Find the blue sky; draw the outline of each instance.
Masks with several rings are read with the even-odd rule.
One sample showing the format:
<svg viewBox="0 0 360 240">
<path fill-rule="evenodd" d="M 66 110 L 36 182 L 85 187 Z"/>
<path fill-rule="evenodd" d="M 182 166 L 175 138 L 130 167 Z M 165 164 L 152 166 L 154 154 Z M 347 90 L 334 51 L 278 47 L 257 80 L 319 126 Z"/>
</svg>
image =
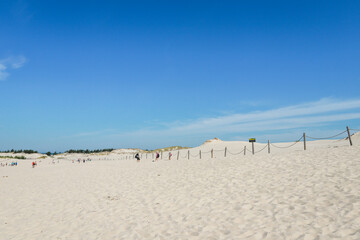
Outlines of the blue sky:
<svg viewBox="0 0 360 240">
<path fill-rule="evenodd" d="M 353 128 L 360 128 L 360 1 L 354 1 L 29 1 L 17 1 L 0 1 L 0 100 L 1 104 L 0 125 L 0 150 L 27 148 L 43 151 L 62 151 L 72 148 L 138 147 L 151 149 L 171 145 L 197 146 L 209 138 L 217 137 L 226 140 L 246 140 L 250 137 L 256 137 L 260 140 L 284 141 L 295 140 L 304 131 L 323 137 L 341 131 L 348 125 Z"/>
</svg>

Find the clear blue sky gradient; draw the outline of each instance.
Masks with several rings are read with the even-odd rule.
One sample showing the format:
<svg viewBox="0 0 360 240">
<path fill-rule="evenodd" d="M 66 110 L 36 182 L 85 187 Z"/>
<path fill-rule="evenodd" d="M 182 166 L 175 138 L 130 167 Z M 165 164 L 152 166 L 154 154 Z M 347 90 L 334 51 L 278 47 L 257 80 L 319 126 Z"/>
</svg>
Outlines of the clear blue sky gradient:
<svg viewBox="0 0 360 240">
<path fill-rule="evenodd" d="M 276 140 L 283 141 L 290 140 L 303 131 L 311 131 L 321 135 L 343 130 L 346 125 L 360 128 L 359 118 L 299 125 L 276 131 L 254 129 L 227 131 L 220 127 L 213 130 L 183 134 L 170 130 L 177 126 L 184 126 L 203 119 L 210 119 L 237 114 L 246 114 L 319 101 L 327 98 L 330 102 L 360 100 L 360 1 L 24 1 L 0 1 L 0 63 L 7 64 L 7 77 L 0 82 L 1 95 L 0 134 L 0 150 L 15 148 L 30 148 L 42 151 L 63 151 L 70 148 L 139 147 L 148 149 L 171 145 L 197 146 L 210 137 L 216 136 L 225 140 L 246 139 L 253 136 L 260 138 L 277 135 Z M 26 62 L 19 68 L 11 68 L 4 59 L 26 57 Z M 358 106 L 350 109 L 331 113 L 360 113 Z"/>
</svg>

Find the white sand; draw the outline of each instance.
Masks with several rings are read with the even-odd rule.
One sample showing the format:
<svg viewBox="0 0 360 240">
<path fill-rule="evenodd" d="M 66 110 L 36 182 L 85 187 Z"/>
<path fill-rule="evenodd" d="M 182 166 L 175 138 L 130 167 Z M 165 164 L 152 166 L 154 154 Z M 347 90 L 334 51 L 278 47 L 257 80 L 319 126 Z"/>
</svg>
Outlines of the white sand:
<svg viewBox="0 0 360 240">
<path fill-rule="evenodd" d="M 50 160 L 42 160 L 35 169 L 31 169 L 31 160 L 21 160 L 18 167 L 0 167 L 0 239 L 177 239 L 315 239 L 360 239 L 360 140 L 355 138 L 354 146 L 350 147 L 347 141 L 318 141 L 309 143 L 307 151 L 302 150 L 302 142 L 289 149 L 279 149 L 271 148 L 272 153 L 268 154 L 267 149 L 253 156 L 250 153 L 224 157 L 224 151 L 215 152 L 214 158 L 210 159 L 210 153 L 203 153 L 201 158 L 182 158 L 176 161 L 176 150 L 171 161 L 165 161 L 166 152 L 161 161 L 153 163 L 149 157 L 138 163 L 134 160 L 124 160 L 125 154 L 108 154 L 106 160 L 96 160 L 84 163 L 72 163 L 71 159 L 77 159 L 80 155 L 68 155 L 58 163 L 52 165 Z M 251 150 L 249 143 L 233 142 L 213 142 L 191 150 L 191 154 L 195 156 L 201 150 L 205 152 L 213 149 L 223 149 L 227 145 L 228 151 L 239 152 L 246 143 Z M 186 156 L 187 150 L 182 150 L 181 155 Z M 91 158 L 104 159 L 104 155 Z M 256 144 L 257 149 L 266 145 Z M 284 146 L 290 143 L 278 144 Z"/>
</svg>

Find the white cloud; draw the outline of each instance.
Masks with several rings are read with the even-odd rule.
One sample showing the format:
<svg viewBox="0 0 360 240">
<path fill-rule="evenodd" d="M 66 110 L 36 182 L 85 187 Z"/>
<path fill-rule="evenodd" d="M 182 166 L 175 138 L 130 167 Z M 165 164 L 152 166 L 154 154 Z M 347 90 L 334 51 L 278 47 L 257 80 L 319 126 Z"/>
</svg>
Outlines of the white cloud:
<svg viewBox="0 0 360 240">
<path fill-rule="evenodd" d="M 9 59 L 10 65 L 11 63 L 12 68 L 17 69 L 23 67 L 24 63 L 25 64 L 27 60 L 24 56 L 20 56 L 16 57 L 13 57 Z"/>
<path fill-rule="evenodd" d="M 10 69 L 17 69 L 23 67 L 27 60 L 24 56 L 20 55 L 21 56 L 12 56 L 4 59 L 0 59 L 0 81 L 2 80 L 6 80 L 9 75 L 10 75 L 9 70 Z"/>
<path fill-rule="evenodd" d="M 256 132 L 274 130 L 279 130 L 310 127 L 315 126 L 329 124 L 334 122 L 351 120 L 356 119 L 360 119 L 360 99 L 346 100 L 337 100 L 327 98 L 318 101 L 290 106 L 255 112 L 234 114 L 217 117 L 201 119 L 196 119 L 192 121 L 181 122 L 177 121 L 169 124 L 164 128 L 155 130 L 153 129 L 144 129 L 124 134 L 119 134 L 119 136 L 137 136 L 141 137 L 148 136 L 177 136 L 205 134 L 214 134 L 218 136 L 231 133 Z"/>
<path fill-rule="evenodd" d="M 82 133 L 75 135 L 80 139 L 84 140 L 87 135 L 96 135 L 96 139 L 101 139 L 102 142 L 117 143 L 123 147 L 139 147 L 143 146 L 149 148 L 172 145 L 179 145 L 194 146 L 211 137 L 220 137 L 227 136 L 227 140 L 236 139 L 244 136 L 243 140 L 255 136 L 260 140 L 267 139 L 278 141 L 291 140 L 295 140 L 302 134 L 303 130 L 316 137 L 327 136 L 334 135 L 336 129 L 345 128 L 347 122 L 351 120 L 360 119 L 360 99 L 344 100 L 331 99 L 327 98 L 318 101 L 254 112 L 223 115 L 218 117 L 171 122 L 160 126 L 156 124 L 157 128 L 144 129 L 140 129 L 136 131 L 122 132 L 113 129 L 90 133 Z M 269 134 L 277 134 L 275 139 Z M 340 122 L 343 126 L 339 126 Z"/>
<path fill-rule="evenodd" d="M 224 116 L 204 119 L 196 120 L 191 123 L 173 127 L 179 131 L 189 131 L 202 129 L 225 128 L 229 126 L 250 123 L 253 125 L 262 125 L 264 121 L 268 122 L 271 120 L 275 120 L 284 119 L 292 117 L 296 117 L 296 119 L 289 119 L 291 122 L 298 121 L 305 118 L 305 116 L 317 114 L 321 114 L 358 108 L 360 108 L 360 99 L 340 101 L 330 99 L 322 99 L 322 100 L 314 102 L 268 110 L 242 114 L 235 114 Z M 328 119 L 323 119 L 323 121 L 331 121 L 332 118 Z"/>
<path fill-rule="evenodd" d="M 6 72 L 7 67 L 4 65 L 0 63 L 0 81 L 3 80 L 4 80 L 8 77 L 9 73 Z"/>
</svg>

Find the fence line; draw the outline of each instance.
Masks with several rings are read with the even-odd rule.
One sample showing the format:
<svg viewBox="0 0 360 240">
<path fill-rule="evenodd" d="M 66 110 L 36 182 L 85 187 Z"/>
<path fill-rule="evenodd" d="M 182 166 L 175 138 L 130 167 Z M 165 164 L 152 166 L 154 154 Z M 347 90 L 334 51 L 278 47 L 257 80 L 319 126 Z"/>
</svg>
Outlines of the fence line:
<svg viewBox="0 0 360 240">
<path fill-rule="evenodd" d="M 270 142 L 270 145 L 276 148 L 289 148 L 295 145 L 301 141 L 304 137 L 303 135 L 302 137 L 295 141 L 291 144 L 287 146 L 278 146 Z"/>
<path fill-rule="evenodd" d="M 238 153 L 231 153 L 228 149 L 227 152 L 228 153 L 232 155 L 238 155 L 244 152 L 244 149 Z"/>
<path fill-rule="evenodd" d="M 252 154 L 256 154 L 261 152 L 268 148 L 268 152 L 270 155 L 270 146 L 272 146 L 276 148 L 284 149 L 292 147 L 297 144 L 303 140 L 304 146 L 304 150 L 306 150 L 306 146 L 307 140 L 306 138 L 310 139 L 319 140 L 330 139 L 338 137 L 347 132 L 348 136 L 344 138 L 342 138 L 336 141 L 347 140 L 349 140 L 350 146 L 352 146 L 352 143 L 350 131 L 356 131 L 360 132 L 360 129 L 351 129 L 347 126 L 345 131 L 343 131 L 335 135 L 327 137 L 317 137 L 309 136 L 304 133 L 299 139 L 293 142 L 286 146 L 280 146 L 271 142 L 268 140 L 267 144 L 264 145 L 260 150 L 254 151 L 251 150 L 244 145 L 244 149 L 239 152 L 232 152 L 226 147 L 223 149 L 212 149 L 208 151 L 205 151 L 199 150 L 199 153 L 194 155 L 190 153 L 190 152 L 189 148 L 183 157 L 181 150 L 177 150 L 177 159 L 182 158 L 187 158 L 187 159 L 200 157 L 201 160 L 203 154 L 211 153 L 211 158 L 214 158 L 215 156 L 214 152 L 223 152 L 224 150 L 224 157 L 226 158 L 228 153 L 229 154 L 234 156 L 237 155 L 242 154 L 242 152 L 245 156 L 247 151 L 248 152 Z M 130 159 L 130 156 L 126 156 L 126 159 Z M 161 152 L 161 156 L 162 155 L 166 152 Z M 147 159 L 147 155 L 146 153 L 146 157 Z M 165 151 L 168 152 L 170 151 Z"/>
<path fill-rule="evenodd" d="M 268 147 L 267 143 L 262 149 L 254 152 L 254 153 L 258 153 L 262 151 Z"/>
<path fill-rule="evenodd" d="M 248 152 L 254 154 L 259 153 L 263 151 L 268 147 L 268 153 L 270 153 L 270 146 L 283 149 L 292 147 L 298 143 L 303 139 L 304 145 L 304 150 L 306 150 L 306 137 L 310 139 L 318 140 L 331 139 L 339 136 L 347 132 L 348 136 L 344 138 L 338 139 L 336 142 L 344 140 L 349 140 L 350 146 L 352 146 L 352 142 L 351 137 L 354 134 L 350 134 L 350 130 L 360 132 L 360 129 L 352 129 L 347 126 L 345 131 L 343 131 L 335 135 L 327 137 L 316 137 L 308 136 L 304 133 L 299 139 L 293 142 L 287 146 L 279 146 L 270 142 L 269 139 L 267 144 L 261 149 L 257 151 L 254 151 L 254 153 L 250 150 L 245 145 L 243 150 L 237 153 L 233 153 L 226 147 L 223 149 L 217 150 L 212 149 L 206 152 L 199 150 L 199 153 L 195 155 L 190 154 L 189 148 L 183 157 L 178 149 L 177 152 L 176 159 L 183 158 L 191 158 L 189 157 L 195 158 L 200 156 L 200 160 L 203 153 L 204 154 L 211 153 L 211 158 L 215 157 L 212 153 L 225 151 L 224 157 L 227 158 L 226 153 L 233 155 L 238 155 L 242 153 L 246 154 Z M 134 159 L 135 154 L 124 154 L 120 160 L 127 160 Z M 146 160 L 149 154 L 154 159 L 154 153 L 147 152 L 145 153 L 141 153 L 141 158 L 145 156 Z M 0 159 L 1 162 L 6 161 L 11 161 L 25 160 L 23 159 L 17 159 L 13 158 L 5 159 Z M 161 159 L 166 152 L 172 152 L 170 151 L 165 151 L 160 153 L 161 155 Z M 106 157 L 102 160 L 108 160 L 108 157 Z M 66 160 L 72 161 L 69 159 L 63 159 Z M 111 158 L 110 160 L 116 160 Z"/>
<path fill-rule="evenodd" d="M 317 140 L 321 140 L 334 138 L 343 134 L 348 131 L 346 130 L 342 132 L 333 136 L 327 137 L 323 137 L 319 138 L 317 137 L 305 136 L 308 138 Z"/>
</svg>

